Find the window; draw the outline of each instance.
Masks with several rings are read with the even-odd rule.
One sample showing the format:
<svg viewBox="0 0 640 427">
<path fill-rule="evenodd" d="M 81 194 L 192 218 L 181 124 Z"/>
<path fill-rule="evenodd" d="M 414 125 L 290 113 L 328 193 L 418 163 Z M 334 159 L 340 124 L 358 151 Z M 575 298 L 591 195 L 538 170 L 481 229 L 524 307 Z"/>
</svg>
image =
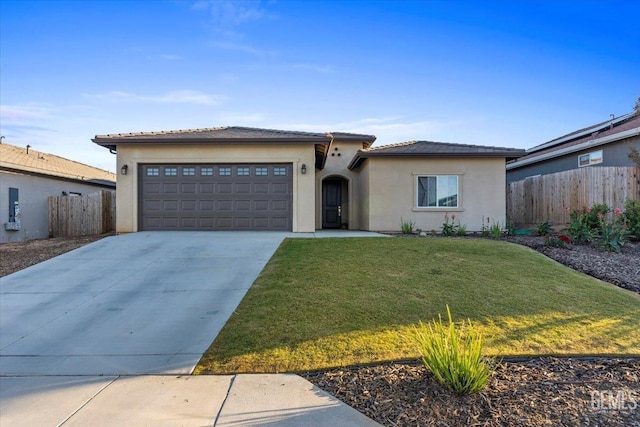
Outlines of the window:
<svg viewBox="0 0 640 427">
<path fill-rule="evenodd" d="M 268 174 L 268 168 L 264 167 L 256 167 L 255 170 L 255 175 L 258 176 L 267 176 Z"/>
<path fill-rule="evenodd" d="M 195 167 L 183 167 L 182 170 L 182 175 L 185 176 L 195 176 Z"/>
<path fill-rule="evenodd" d="M 159 176 L 159 171 L 161 170 L 157 167 L 147 167 L 146 171 L 146 175 L 149 176 Z"/>
<path fill-rule="evenodd" d="M 164 171 L 164 175 L 167 176 L 177 176 L 177 168 L 173 167 L 169 168 L 170 167 L 165 167 Z"/>
<path fill-rule="evenodd" d="M 458 207 L 458 196 L 459 192 L 458 187 L 459 181 L 459 177 L 455 175 L 440 175 L 438 176 L 417 176 L 417 183 L 418 187 L 417 192 L 417 205 L 420 208 L 435 207 Z"/>
<path fill-rule="evenodd" d="M 9 188 L 9 218 L 8 222 L 16 222 L 16 208 L 19 203 L 19 189 L 15 188 Z"/>
<path fill-rule="evenodd" d="M 201 176 L 212 176 L 213 174 L 213 168 L 211 167 L 202 167 L 201 170 Z"/>
<path fill-rule="evenodd" d="M 282 167 L 275 167 L 274 166 L 273 171 L 274 176 L 286 176 L 286 168 Z"/>
<path fill-rule="evenodd" d="M 250 175 L 249 168 L 250 167 L 238 167 L 237 170 L 237 176 L 248 176 Z"/>
<path fill-rule="evenodd" d="M 220 167 L 218 170 L 218 175 L 221 176 L 231 176 L 231 168 L 229 167 Z"/>
<path fill-rule="evenodd" d="M 590 165 L 602 163 L 603 159 L 603 154 L 602 150 L 598 150 L 593 152 L 581 155 L 578 156 L 578 166 L 581 167 L 590 166 Z"/>
</svg>

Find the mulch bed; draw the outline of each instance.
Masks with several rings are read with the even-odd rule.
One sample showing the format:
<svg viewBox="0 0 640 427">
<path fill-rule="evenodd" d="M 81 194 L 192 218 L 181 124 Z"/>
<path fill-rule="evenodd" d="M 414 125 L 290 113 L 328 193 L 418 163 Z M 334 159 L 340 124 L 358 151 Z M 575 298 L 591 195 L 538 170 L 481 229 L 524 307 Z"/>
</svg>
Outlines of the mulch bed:
<svg viewBox="0 0 640 427">
<path fill-rule="evenodd" d="M 38 239 L 21 242 L 12 242 L 0 244 L 0 277 L 5 276 L 77 248 L 107 236 L 113 235 L 113 233 L 76 237 L 62 237 L 43 239 Z"/>
<path fill-rule="evenodd" d="M 587 360 L 548 358 L 536 358 L 526 361 L 501 362 L 483 392 L 469 396 L 459 396 L 438 384 L 426 368 L 418 364 L 386 364 L 368 367 L 341 369 L 303 375 L 311 382 L 376 421 L 386 426 L 603 426 L 640 427 L 640 360 L 601 358 Z"/>
</svg>

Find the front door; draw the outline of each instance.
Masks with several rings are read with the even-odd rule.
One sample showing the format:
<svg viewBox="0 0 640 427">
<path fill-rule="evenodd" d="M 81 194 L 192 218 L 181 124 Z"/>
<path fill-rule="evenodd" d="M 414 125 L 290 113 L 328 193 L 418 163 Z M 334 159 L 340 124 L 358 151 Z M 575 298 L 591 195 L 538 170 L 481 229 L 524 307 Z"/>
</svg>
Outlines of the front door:
<svg viewBox="0 0 640 427">
<path fill-rule="evenodd" d="M 323 228 L 340 228 L 342 223 L 341 219 L 342 213 L 342 205 L 341 207 L 342 196 L 341 192 L 342 188 L 342 180 L 328 179 L 323 181 Z"/>
</svg>

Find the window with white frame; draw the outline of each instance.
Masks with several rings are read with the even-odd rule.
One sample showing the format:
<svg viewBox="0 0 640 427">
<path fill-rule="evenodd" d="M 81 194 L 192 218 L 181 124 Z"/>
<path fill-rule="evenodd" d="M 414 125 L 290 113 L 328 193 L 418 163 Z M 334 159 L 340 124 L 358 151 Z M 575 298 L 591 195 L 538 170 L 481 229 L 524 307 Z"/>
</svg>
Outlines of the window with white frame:
<svg viewBox="0 0 640 427">
<path fill-rule="evenodd" d="M 578 166 L 581 167 L 590 166 L 590 165 L 602 163 L 603 159 L 603 154 L 602 150 L 596 151 L 584 154 L 578 156 Z"/>
<path fill-rule="evenodd" d="M 459 176 L 455 175 L 435 175 L 431 176 L 417 176 L 417 208 L 436 208 L 440 207 L 455 208 L 459 206 Z"/>
</svg>

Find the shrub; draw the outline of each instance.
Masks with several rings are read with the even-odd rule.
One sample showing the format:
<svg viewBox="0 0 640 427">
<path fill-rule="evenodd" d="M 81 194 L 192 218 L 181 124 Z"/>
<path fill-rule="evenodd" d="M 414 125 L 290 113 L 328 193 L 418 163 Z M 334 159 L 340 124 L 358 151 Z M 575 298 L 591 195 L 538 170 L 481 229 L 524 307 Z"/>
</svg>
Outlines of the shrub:
<svg viewBox="0 0 640 427">
<path fill-rule="evenodd" d="M 403 234 L 412 234 L 414 231 L 416 223 L 410 220 L 405 221 L 402 217 L 400 222 L 402 235 Z"/>
<path fill-rule="evenodd" d="M 457 235 L 460 236 L 466 236 L 467 232 L 467 226 L 468 225 L 464 224 L 465 225 L 459 224 L 457 230 Z"/>
<path fill-rule="evenodd" d="M 594 232 L 588 225 L 587 216 L 591 208 L 587 208 L 583 209 L 582 208 L 571 211 L 570 216 L 571 221 L 568 230 L 569 235 L 572 241 L 576 243 L 586 243 L 592 241 L 594 237 Z"/>
<path fill-rule="evenodd" d="M 630 236 L 636 239 L 640 239 L 640 200 L 627 200 L 625 204 L 624 221 Z"/>
<path fill-rule="evenodd" d="M 596 241 L 598 245 L 611 252 L 620 252 L 623 245 L 628 234 L 628 232 L 624 227 L 624 219 L 621 214 L 623 212 L 616 208 L 614 220 L 610 222 L 606 220 L 603 214 L 600 214 L 599 219 L 600 224 L 599 225 L 600 231 Z"/>
<path fill-rule="evenodd" d="M 455 225 L 454 220 L 455 222 L 455 214 L 451 216 L 451 222 L 449 222 L 449 217 L 448 213 L 445 213 L 445 221 L 442 226 L 442 235 L 449 236 L 456 234 L 458 230 L 459 226 Z"/>
<path fill-rule="evenodd" d="M 549 221 L 545 221 L 545 222 L 538 225 L 536 229 L 537 234 L 540 236 L 548 236 L 552 230 L 551 226 Z"/>
<path fill-rule="evenodd" d="M 450 310 L 447 304 L 448 325 L 444 323 L 439 315 L 438 320 L 426 325 L 421 322 L 415 329 L 415 338 L 422 356 L 421 359 L 424 364 L 432 373 L 439 383 L 455 393 L 462 394 L 473 394 L 482 390 L 494 370 L 494 363 L 482 357 L 482 336 L 474 327 L 469 319 L 458 329 L 452 319 Z"/>
<path fill-rule="evenodd" d="M 587 227 L 595 234 L 599 233 L 601 230 L 601 218 L 606 218 L 607 214 L 611 213 L 611 209 L 607 204 L 601 203 L 603 204 L 596 203 L 590 208 L 585 208 L 585 219 Z"/>
</svg>

